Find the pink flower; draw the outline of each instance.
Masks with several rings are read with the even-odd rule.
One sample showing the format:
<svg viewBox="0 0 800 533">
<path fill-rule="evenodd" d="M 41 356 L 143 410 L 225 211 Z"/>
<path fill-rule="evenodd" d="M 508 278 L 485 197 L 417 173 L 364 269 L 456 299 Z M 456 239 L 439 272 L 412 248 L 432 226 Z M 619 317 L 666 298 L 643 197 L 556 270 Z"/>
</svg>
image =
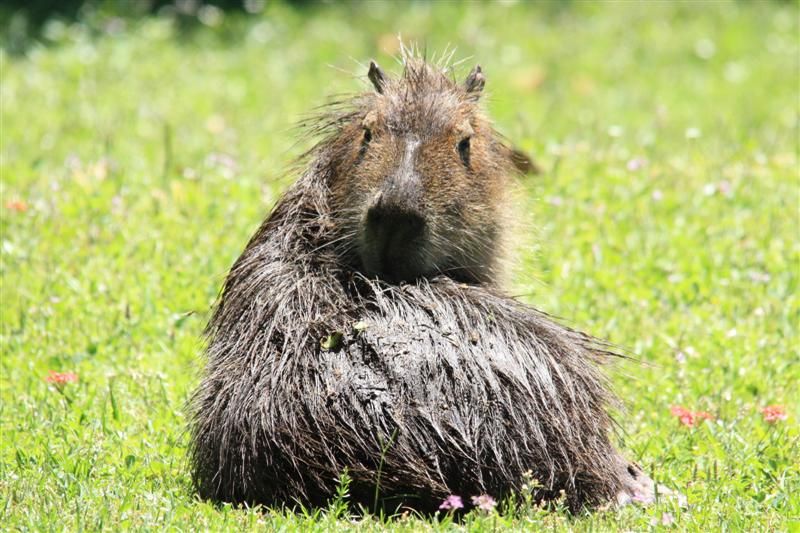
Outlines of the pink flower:
<svg viewBox="0 0 800 533">
<path fill-rule="evenodd" d="M 670 411 L 672 415 L 678 417 L 681 423 L 691 428 L 694 424 L 694 419 L 691 411 L 683 407 L 679 406 L 671 406 Z"/>
<path fill-rule="evenodd" d="M 496 500 L 487 494 L 485 494 L 478 496 L 471 496 L 471 503 L 480 509 L 488 512 L 494 509 L 497 504 Z"/>
<path fill-rule="evenodd" d="M 59 386 L 63 386 L 69 383 L 75 383 L 79 380 L 77 374 L 70 372 L 58 372 L 50 370 L 48 375 L 45 379 L 46 382 Z"/>
<path fill-rule="evenodd" d="M 670 411 L 672 415 L 677 417 L 682 425 L 689 427 L 694 427 L 702 420 L 713 420 L 713 415 L 705 411 L 691 411 L 681 406 L 671 406 Z"/>
<path fill-rule="evenodd" d="M 785 407 L 781 405 L 770 405 L 760 409 L 764 419 L 768 423 L 773 424 L 779 421 L 783 421 L 787 419 L 788 415 L 785 410 Z"/>
<path fill-rule="evenodd" d="M 456 495 L 450 495 L 440 504 L 439 509 L 448 511 L 461 509 L 464 507 L 461 496 Z"/>
<path fill-rule="evenodd" d="M 17 200 L 10 200 L 5 203 L 5 208 L 13 211 L 20 212 L 24 212 L 28 210 L 28 205 L 25 201 L 16 199 Z"/>
</svg>

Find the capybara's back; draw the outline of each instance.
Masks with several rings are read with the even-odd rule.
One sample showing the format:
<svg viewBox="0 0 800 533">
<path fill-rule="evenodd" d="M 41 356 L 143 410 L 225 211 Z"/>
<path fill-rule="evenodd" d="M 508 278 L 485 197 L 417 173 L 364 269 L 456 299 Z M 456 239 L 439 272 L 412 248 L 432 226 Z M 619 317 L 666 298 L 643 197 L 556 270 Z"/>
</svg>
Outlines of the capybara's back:
<svg viewBox="0 0 800 533">
<path fill-rule="evenodd" d="M 352 503 L 394 509 L 401 505 L 433 511 L 448 494 L 503 497 L 519 491 L 528 471 L 540 484 L 536 498 L 551 499 L 563 491 L 571 508 L 652 495 L 653 483 L 635 466 L 624 460 L 609 442 L 610 418 L 606 411 L 612 399 L 596 366 L 609 356 L 601 344 L 502 294 L 496 284 L 509 176 L 518 160 L 481 113 L 478 100 L 485 81 L 479 66 L 458 84 L 442 69 L 407 55 L 402 76 L 393 79 L 372 63 L 369 74 L 374 90 L 336 105 L 310 125 L 324 137 L 311 153 L 307 170 L 284 195 L 230 271 L 208 327 L 207 368 L 191 403 L 193 479 L 201 496 L 215 500 L 280 505 L 322 505 L 334 494 L 340 473 L 349 471 Z"/>
</svg>

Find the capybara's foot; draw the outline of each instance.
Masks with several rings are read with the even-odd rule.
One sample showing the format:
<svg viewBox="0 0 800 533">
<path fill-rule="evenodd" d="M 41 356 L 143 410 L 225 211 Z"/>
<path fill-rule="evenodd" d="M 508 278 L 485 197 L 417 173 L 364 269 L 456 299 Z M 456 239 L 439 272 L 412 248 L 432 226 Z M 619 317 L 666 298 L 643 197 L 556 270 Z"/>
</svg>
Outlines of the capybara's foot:
<svg viewBox="0 0 800 533">
<path fill-rule="evenodd" d="M 656 484 L 636 463 L 628 462 L 624 464 L 625 472 L 621 478 L 625 480 L 623 489 L 617 495 L 616 500 L 617 506 L 622 506 L 630 504 L 637 504 L 646 506 L 654 503 L 659 500 L 665 499 L 677 501 L 682 508 L 687 505 L 686 496 L 661 485 Z"/>
</svg>

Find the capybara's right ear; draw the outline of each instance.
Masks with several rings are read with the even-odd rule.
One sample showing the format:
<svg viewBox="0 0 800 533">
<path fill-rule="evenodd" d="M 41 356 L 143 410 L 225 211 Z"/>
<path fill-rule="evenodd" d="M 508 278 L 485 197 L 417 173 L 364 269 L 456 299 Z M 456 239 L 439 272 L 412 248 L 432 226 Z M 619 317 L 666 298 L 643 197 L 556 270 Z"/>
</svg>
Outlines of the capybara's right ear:
<svg viewBox="0 0 800 533">
<path fill-rule="evenodd" d="M 472 93 L 479 94 L 483 89 L 485 85 L 486 79 L 483 73 L 480 65 L 476 65 L 470 72 L 464 82 L 464 88 L 467 93 Z"/>
<path fill-rule="evenodd" d="M 386 77 L 384 73 L 375 61 L 370 61 L 370 64 L 368 74 L 368 78 L 372 83 L 375 89 L 379 93 L 383 93 L 383 89 L 385 85 L 386 81 Z"/>
<path fill-rule="evenodd" d="M 522 175 L 537 175 L 542 172 L 530 156 L 520 149 L 513 147 L 509 147 L 509 157 L 515 169 Z"/>
</svg>

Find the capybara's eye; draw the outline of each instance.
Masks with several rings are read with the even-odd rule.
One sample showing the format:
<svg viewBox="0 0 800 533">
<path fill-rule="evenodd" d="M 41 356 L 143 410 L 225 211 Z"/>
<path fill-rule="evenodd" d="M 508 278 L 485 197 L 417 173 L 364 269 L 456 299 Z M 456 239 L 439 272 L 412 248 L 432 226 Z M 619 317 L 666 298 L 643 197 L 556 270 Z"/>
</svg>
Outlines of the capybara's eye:
<svg viewBox="0 0 800 533">
<path fill-rule="evenodd" d="M 457 147 L 460 157 L 462 161 L 465 166 L 469 167 L 470 151 L 470 138 L 466 137 L 459 142 Z"/>
</svg>

